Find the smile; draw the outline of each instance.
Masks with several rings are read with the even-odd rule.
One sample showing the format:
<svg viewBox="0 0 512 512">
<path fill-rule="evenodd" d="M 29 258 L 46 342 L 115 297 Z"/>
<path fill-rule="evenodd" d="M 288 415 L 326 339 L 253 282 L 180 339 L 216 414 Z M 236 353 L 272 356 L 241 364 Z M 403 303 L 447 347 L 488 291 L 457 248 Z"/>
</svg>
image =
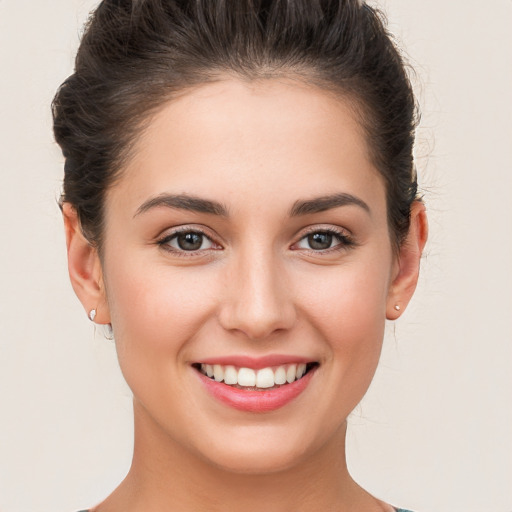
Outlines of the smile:
<svg viewBox="0 0 512 512">
<path fill-rule="evenodd" d="M 319 362 L 308 362 L 304 361 L 296 362 L 285 361 L 283 357 L 273 357 L 256 360 L 240 357 L 228 361 L 214 360 L 196 363 L 192 365 L 199 379 L 208 395 L 225 405 L 241 411 L 253 413 L 267 413 L 282 408 L 300 396 L 308 387 L 319 366 Z"/>
<path fill-rule="evenodd" d="M 202 374 L 214 380 L 239 389 L 254 390 L 252 391 L 275 389 L 292 383 L 304 377 L 317 363 L 305 363 L 281 365 L 276 367 L 268 367 L 256 369 L 245 367 L 236 367 L 232 365 L 208 364 L 203 364 L 195 366 Z"/>
</svg>

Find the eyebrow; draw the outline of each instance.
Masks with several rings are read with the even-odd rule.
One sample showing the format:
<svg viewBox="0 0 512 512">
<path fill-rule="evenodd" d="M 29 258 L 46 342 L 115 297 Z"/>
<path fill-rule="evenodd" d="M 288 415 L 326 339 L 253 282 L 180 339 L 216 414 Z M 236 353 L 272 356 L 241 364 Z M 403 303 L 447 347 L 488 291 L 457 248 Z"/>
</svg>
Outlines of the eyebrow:
<svg viewBox="0 0 512 512">
<path fill-rule="evenodd" d="M 168 194 L 162 194 L 145 201 L 137 210 L 134 217 L 154 208 L 163 207 L 192 211 L 220 216 L 229 217 L 228 210 L 223 204 L 219 202 L 185 194 L 176 195 Z M 331 209 L 344 206 L 353 205 L 357 206 L 369 213 L 371 213 L 369 206 L 362 199 L 347 193 L 339 193 L 306 200 L 300 200 L 295 202 L 289 213 L 290 217 L 294 217 L 322 212 Z"/>
<path fill-rule="evenodd" d="M 368 205 L 362 199 L 347 193 L 338 193 L 331 195 L 323 196 L 309 200 L 296 201 L 292 207 L 289 214 L 292 217 L 318 213 L 331 209 L 344 206 L 353 205 L 360 207 L 371 215 L 371 211 Z"/>
<path fill-rule="evenodd" d="M 227 208 L 219 202 L 185 194 L 177 195 L 165 194 L 161 194 L 146 201 L 140 206 L 134 216 L 144 213 L 154 208 L 162 207 L 192 211 L 227 217 L 228 213 Z"/>
</svg>

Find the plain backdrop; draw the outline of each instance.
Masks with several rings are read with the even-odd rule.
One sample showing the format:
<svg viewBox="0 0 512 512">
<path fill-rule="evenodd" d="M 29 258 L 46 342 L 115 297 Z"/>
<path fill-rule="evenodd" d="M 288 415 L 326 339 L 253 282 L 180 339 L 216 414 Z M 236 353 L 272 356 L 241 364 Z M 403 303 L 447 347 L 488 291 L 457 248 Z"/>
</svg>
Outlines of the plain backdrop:
<svg viewBox="0 0 512 512">
<path fill-rule="evenodd" d="M 381 364 L 369 393 L 351 417 L 348 444 L 349 465 L 357 480 L 381 499 L 420 512 L 512 512 L 512 504 L 512 166 L 512 2 L 508 0 L 389 0 L 378 3 L 388 12 L 390 30 L 398 37 L 416 71 L 414 81 L 423 112 L 416 153 L 422 188 L 430 215 L 431 235 L 424 259 L 420 287 L 410 307 L 395 325 L 389 324 Z M 68 281 L 62 223 L 57 203 L 63 172 L 63 158 L 52 138 L 50 103 L 57 86 L 70 74 L 83 23 L 95 0 L 0 0 L 0 512 L 71 512 L 99 502 L 123 478 L 130 464 L 132 443 L 131 397 L 118 369 L 113 344 L 90 324 Z"/>
</svg>

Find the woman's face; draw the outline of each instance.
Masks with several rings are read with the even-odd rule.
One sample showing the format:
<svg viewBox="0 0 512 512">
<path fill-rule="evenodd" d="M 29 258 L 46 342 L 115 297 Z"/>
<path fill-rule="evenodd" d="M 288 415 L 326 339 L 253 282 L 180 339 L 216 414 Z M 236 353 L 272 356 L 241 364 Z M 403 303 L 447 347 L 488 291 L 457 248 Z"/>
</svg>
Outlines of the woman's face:
<svg viewBox="0 0 512 512">
<path fill-rule="evenodd" d="M 167 104 L 152 118 L 120 180 L 107 194 L 103 273 L 110 320 L 113 326 L 121 369 L 134 395 L 137 428 L 218 466 L 241 472 L 266 472 L 292 467 L 342 438 L 346 417 L 362 398 L 370 383 L 380 355 L 385 317 L 390 307 L 390 288 L 397 270 L 387 224 L 385 190 L 382 179 L 370 162 L 364 135 L 347 103 L 317 89 L 296 82 L 271 80 L 247 84 L 231 79 L 199 87 Z M 298 365 L 307 364 L 307 373 L 296 381 Z M 203 374 L 215 370 L 214 379 Z"/>
</svg>

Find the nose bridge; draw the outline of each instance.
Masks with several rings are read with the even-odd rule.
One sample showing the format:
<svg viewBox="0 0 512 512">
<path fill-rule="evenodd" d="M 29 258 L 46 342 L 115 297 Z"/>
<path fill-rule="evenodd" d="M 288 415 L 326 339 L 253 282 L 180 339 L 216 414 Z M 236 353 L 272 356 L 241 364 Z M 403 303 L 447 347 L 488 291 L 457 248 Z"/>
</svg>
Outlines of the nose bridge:
<svg viewBox="0 0 512 512">
<path fill-rule="evenodd" d="M 269 243 L 268 245 L 253 246 L 242 250 L 234 257 L 229 270 L 227 299 L 224 303 L 221 318 L 223 325 L 226 329 L 242 331 L 251 339 L 262 339 L 279 330 L 289 329 L 295 320 L 295 313 L 293 299 L 286 278 L 283 266 Z"/>
</svg>

